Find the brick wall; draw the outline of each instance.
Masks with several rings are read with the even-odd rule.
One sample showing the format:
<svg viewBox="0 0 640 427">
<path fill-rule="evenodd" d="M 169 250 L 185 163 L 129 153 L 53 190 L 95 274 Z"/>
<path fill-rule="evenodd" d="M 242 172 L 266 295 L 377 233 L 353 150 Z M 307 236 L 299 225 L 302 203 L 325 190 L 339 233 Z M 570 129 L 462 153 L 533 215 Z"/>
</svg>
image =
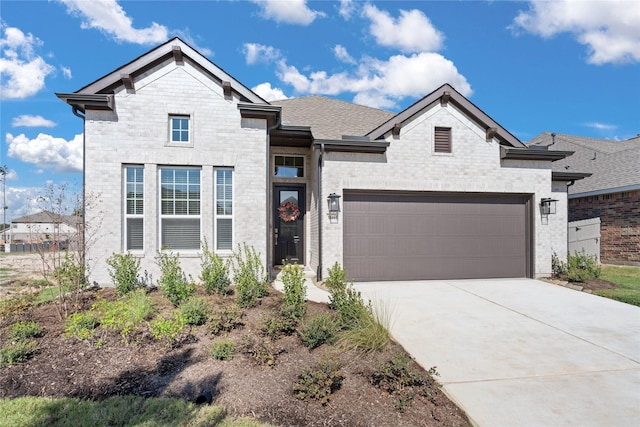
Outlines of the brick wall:
<svg viewBox="0 0 640 427">
<path fill-rule="evenodd" d="M 569 217 L 570 221 L 584 220 L 590 218 L 600 217 L 601 223 L 601 262 L 640 262 L 640 190 L 632 191 L 570 199 L 569 204 Z"/>
</svg>

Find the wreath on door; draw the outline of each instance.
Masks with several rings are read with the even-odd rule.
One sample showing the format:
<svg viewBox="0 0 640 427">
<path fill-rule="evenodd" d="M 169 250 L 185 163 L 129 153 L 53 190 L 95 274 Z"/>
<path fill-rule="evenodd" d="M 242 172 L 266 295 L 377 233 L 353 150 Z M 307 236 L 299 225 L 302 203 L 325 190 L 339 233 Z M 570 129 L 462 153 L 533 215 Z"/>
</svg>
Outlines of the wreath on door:
<svg viewBox="0 0 640 427">
<path fill-rule="evenodd" d="M 298 207 L 295 203 L 289 201 L 280 205 L 278 209 L 280 219 L 286 222 L 296 221 L 300 215 L 300 211 Z"/>
</svg>

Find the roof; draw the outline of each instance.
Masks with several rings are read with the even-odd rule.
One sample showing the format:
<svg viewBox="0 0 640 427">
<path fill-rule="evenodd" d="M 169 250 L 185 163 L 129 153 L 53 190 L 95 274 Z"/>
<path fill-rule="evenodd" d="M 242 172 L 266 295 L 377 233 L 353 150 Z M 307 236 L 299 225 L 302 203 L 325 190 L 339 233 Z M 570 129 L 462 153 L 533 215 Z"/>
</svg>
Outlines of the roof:
<svg viewBox="0 0 640 427">
<path fill-rule="evenodd" d="M 12 223 L 28 223 L 32 224 L 53 223 L 63 223 L 75 227 L 79 225 L 82 221 L 81 217 L 73 215 L 64 215 L 58 214 L 48 211 L 42 211 L 37 213 L 25 216 L 18 218 L 12 220 Z"/>
<path fill-rule="evenodd" d="M 322 96 L 310 96 L 274 101 L 270 104 L 282 107 L 282 125 L 293 125 L 310 126 L 314 139 L 331 139 L 340 140 L 344 135 L 355 136 L 361 136 L 366 134 L 377 126 L 395 116 L 395 113 Z"/>
<path fill-rule="evenodd" d="M 574 185 L 569 187 L 569 195 L 574 197 L 610 193 L 640 189 L 640 145 L 640 135 L 623 141 L 618 141 L 544 132 L 530 141 L 527 145 L 537 147 L 548 147 L 548 150 L 574 151 L 574 155 L 554 163 L 552 170 L 557 173 L 564 172 L 575 172 L 592 173 L 590 177 L 577 181 Z"/>
</svg>

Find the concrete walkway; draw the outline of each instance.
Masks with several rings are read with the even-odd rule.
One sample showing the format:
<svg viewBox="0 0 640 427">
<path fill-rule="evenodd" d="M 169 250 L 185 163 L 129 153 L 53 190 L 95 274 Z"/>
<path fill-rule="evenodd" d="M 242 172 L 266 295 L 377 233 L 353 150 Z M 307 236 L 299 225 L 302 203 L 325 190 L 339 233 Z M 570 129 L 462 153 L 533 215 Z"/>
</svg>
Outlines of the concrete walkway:
<svg viewBox="0 0 640 427">
<path fill-rule="evenodd" d="M 392 335 L 426 369 L 436 365 L 445 391 L 468 415 L 474 424 L 481 426 L 640 426 L 640 308 L 531 279 L 495 279 L 490 280 L 417 281 L 411 282 L 379 282 L 356 284 L 364 298 L 383 305 L 393 313 Z"/>
</svg>

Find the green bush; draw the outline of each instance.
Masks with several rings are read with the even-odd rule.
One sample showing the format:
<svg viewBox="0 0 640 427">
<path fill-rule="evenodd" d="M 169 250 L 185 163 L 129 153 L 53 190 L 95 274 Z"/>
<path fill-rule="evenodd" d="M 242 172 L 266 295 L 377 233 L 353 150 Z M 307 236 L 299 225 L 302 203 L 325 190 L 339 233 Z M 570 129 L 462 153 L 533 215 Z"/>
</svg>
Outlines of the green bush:
<svg viewBox="0 0 640 427">
<path fill-rule="evenodd" d="M 147 294 L 144 289 L 139 289 L 131 291 L 122 298 L 115 301 L 110 301 L 100 300 L 91 307 L 98 314 L 100 325 L 119 332 L 125 342 L 128 340 L 129 335 L 143 324 L 143 322 L 150 319 L 156 311 L 153 301 Z"/>
<path fill-rule="evenodd" d="M 242 324 L 241 320 L 242 314 L 238 312 L 237 308 L 233 306 L 229 306 L 215 312 L 211 316 L 209 320 L 211 331 L 215 336 L 223 332 L 229 332 Z"/>
<path fill-rule="evenodd" d="M 322 313 L 310 319 L 308 323 L 304 324 L 299 333 L 302 343 L 311 350 L 318 347 L 323 344 L 332 344 L 335 342 L 339 328 L 339 325 L 334 316 L 327 313 Z"/>
<path fill-rule="evenodd" d="M 233 359 L 236 350 L 234 342 L 227 340 L 221 340 L 213 343 L 210 349 L 211 356 L 218 360 L 222 360 L 224 361 Z"/>
<path fill-rule="evenodd" d="M 342 268 L 338 262 L 335 262 L 333 266 L 328 270 L 328 277 L 325 284 L 329 290 L 336 288 L 341 289 L 347 284 L 345 279 L 346 275 L 346 271 Z"/>
<path fill-rule="evenodd" d="M 53 274 L 59 285 L 71 292 L 77 292 L 87 285 L 85 265 L 83 263 L 77 260 L 70 254 L 66 253 L 64 259 L 60 265 L 55 269 Z"/>
<path fill-rule="evenodd" d="M 202 298 L 194 296 L 191 296 L 182 303 L 179 308 L 187 325 L 201 325 L 207 322 L 209 307 L 206 300 Z"/>
<path fill-rule="evenodd" d="M 273 368 L 275 365 L 278 356 L 285 351 L 282 347 L 276 345 L 268 341 L 257 341 L 249 335 L 243 337 L 241 344 L 241 352 L 250 357 L 259 365 L 266 365 Z"/>
<path fill-rule="evenodd" d="M 416 395 L 420 393 L 424 395 L 428 395 L 427 381 L 417 372 L 410 369 L 411 358 L 401 354 L 395 354 L 393 359 L 380 364 L 375 368 L 370 377 L 370 383 L 387 393 L 397 398 L 395 405 L 396 409 L 402 412 L 410 405 Z"/>
<path fill-rule="evenodd" d="M 31 358 L 37 349 L 38 348 L 37 341 L 32 339 L 25 339 L 14 342 L 10 345 L 0 349 L 0 368 L 10 365 L 23 362 Z"/>
<path fill-rule="evenodd" d="M 566 276 L 569 281 L 576 282 L 582 282 L 599 277 L 601 272 L 600 266 L 598 265 L 596 256 L 589 256 L 583 251 L 579 253 L 574 251 L 574 255 L 568 255 L 567 260 Z"/>
<path fill-rule="evenodd" d="M 560 276 L 566 274 L 567 265 L 561 260 L 560 260 L 555 252 L 553 252 L 552 257 L 552 272 L 554 276 Z"/>
<path fill-rule="evenodd" d="M 106 260 L 109 267 L 109 274 L 116 288 L 118 295 L 122 296 L 145 285 L 139 275 L 140 269 L 140 259 L 128 252 L 125 254 L 119 254 L 113 253 L 111 257 Z"/>
<path fill-rule="evenodd" d="M 42 328 L 38 322 L 32 321 L 20 321 L 11 325 L 9 329 L 9 334 L 10 340 L 15 341 L 21 341 L 41 336 L 42 332 Z"/>
<path fill-rule="evenodd" d="M 284 335 L 290 335 L 294 333 L 298 322 L 292 314 L 287 313 L 286 309 L 283 309 L 263 319 L 261 330 L 262 334 L 274 340 L 279 338 Z"/>
<path fill-rule="evenodd" d="M 216 293 L 224 295 L 228 294 L 230 290 L 229 265 L 221 257 L 209 250 L 206 238 L 202 245 L 204 250 L 200 256 L 201 262 L 201 272 L 200 279 L 202 282 L 205 289 L 209 294 Z"/>
<path fill-rule="evenodd" d="M 82 340 L 88 339 L 99 325 L 99 320 L 97 314 L 92 311 L 86 311 L 74 313 L 68 316 L 65 322 L 65 334 L 69 336 L 75 336 Z"/>
<path fill-rule="evenodd" d="M 234 280 L 236 287 L 236 301 L 239 306 L 243 308 L 253 307 L 257 304 L 260 298 L 268 294 L 269 287 L 266 274 L 262 263 L 254 248 L 249 246 L 245 243 L 244 245 L 238 245 L 238 250 L 234 252 L 232 265 L 234 273 Z"/>
<path fill-rule="evenodd" d="M 303 268 L 296 264 L 286 264 L 282 270 L 282 281 L 284 285 L 283 307 L 285 308 L 287 313 L 296 319 L 300 319 L 303 318 L 306 312 L 306 293 L 305 280 L 303 274 Z"/>
<path fill-rule="evenodd" d="M 164 341 L 167 347 L 172 347 L 177 344 L 182 333 L 185 328 L 186 324 L 185 320 L 180 313 L 175 312 L 173 318 L 165 319 L 156 319 L 150 323 L 150 332 L 157 340 Z"/>
<path fill-rule="evenodd" d="M 159 252 L 156 258 L 156 262 L 160 269 L 161 275 L 158 281 L 159 286 L 164 296 L 176 307 L 183 301 L 195 292 L 195 287 L 186 277 L 180 265 L 178 255 L 171 252 Z"/>
<path fill-rule="evenodd" d="M 298 377 L 293 386 L 293 392 L 296 397 L 301 400 L 305 400 L 312 399 L 320 401 L 324 406 L 329 402 L 331 394 L 339 389 L 344 379 L 337 362 L 324 360 L 319 362 L 316 366 L 305 369 Z"/>
<path fill-rule="evenodd" d="M 390 312 L 382 307 L 378 307 L 374 310 L 369 305 L 363 312 L 362 310 L 356 319 L 350 324 L 349 328 L 342 332 L 338 343 L 339 347 L 348 350 L 353 350 L 365 352 L 385 350 L 390 341 L 390 335 L 389 331 L 390 323 Z"/>
</svg>

